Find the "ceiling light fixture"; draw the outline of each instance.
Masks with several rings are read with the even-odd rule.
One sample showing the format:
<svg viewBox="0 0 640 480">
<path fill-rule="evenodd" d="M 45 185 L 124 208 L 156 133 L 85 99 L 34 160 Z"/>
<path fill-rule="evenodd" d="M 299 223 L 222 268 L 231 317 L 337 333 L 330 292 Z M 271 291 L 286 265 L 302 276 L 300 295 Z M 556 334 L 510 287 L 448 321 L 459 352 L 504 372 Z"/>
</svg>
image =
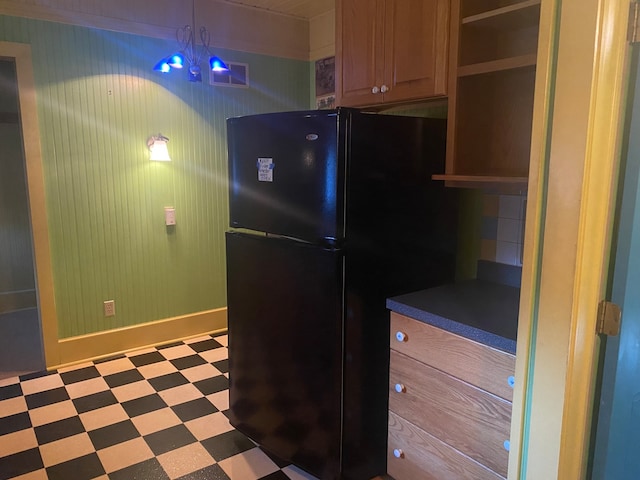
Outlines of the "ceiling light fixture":
<svg viewBox="0 0 640 480">
<path fill-rule="evenodd" d="M 201 48 L 196 45 L 194 30 L 195 26 L 195 0 L 192 0 L 192 25 L 187 25 L 176 30 L 176 39 L 180 48 L 179 52 L 170 55 L 162 59 L 155 65 L 154 70 L 163 73 L 167 73 L 174 69 L 182 69 L 185 65 L 188 69 L 188 79 L 192 82 L 202 82 L 201 60 L 205 52 L 209 57 L 209 69 L 215 72 L 224 72 L 229 70 L 226 64 L 218 57 L 213 55 L 210 50 L 210 46 L 211 36 L 209 32 L 204 26 L 199 29 Z"/>
</svg>

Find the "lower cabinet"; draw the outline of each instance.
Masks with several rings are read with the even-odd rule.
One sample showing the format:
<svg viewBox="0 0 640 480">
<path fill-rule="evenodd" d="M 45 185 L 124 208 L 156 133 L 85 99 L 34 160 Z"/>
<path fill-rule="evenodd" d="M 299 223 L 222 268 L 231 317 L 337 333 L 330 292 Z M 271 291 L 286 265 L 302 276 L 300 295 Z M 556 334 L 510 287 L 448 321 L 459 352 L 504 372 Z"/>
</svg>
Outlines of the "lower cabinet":
<svg viewBox="0 0 640 480">
<path fill-rule="evenodd" d="M 388 472 L 395 480 L 424 479 L 441 479 L 498 480 L 506 477 L 507 472 L 511 409 L 511 389 L 515 367 L 515 356 L 399 314 L 391 313 L 389 421 L 388 446 Z"/>
<path fill-rule="evenodd" d="M 414 479 L 430 479 L 441 480 L 448 479 L 483 480 L 501 480 L 502 477 L 480 463 L 465 455 L 409 421 L 390 411 L 389 416 L 389 435 L 388 472 L 395 480 Z"/>
</svg>

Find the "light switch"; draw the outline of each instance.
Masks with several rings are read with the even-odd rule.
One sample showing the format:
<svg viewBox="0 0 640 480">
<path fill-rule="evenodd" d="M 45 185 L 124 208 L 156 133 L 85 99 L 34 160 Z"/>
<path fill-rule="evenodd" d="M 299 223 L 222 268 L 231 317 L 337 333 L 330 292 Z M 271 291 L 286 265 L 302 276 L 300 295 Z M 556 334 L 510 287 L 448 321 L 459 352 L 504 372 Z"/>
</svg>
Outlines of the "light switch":
<svg viewBox="0 0 640 480">
<path fill-rule="evenodd" d="M 176 225 L 175 208 L 173 207 L 166 207 L 164 208 L 165 216 L 165 225 L 168 226 Z"/>
</svg>

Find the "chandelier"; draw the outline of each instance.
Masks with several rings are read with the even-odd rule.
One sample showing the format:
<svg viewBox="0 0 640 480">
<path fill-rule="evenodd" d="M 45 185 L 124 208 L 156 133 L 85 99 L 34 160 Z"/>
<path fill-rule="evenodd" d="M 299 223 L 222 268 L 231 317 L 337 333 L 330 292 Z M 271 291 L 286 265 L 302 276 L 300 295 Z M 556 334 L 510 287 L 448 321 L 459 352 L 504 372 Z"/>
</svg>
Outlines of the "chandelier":
<svg viewBox="0 0 640 480">
<path fill-rule="evenodd" d="M 218 72 L 224 72 L 229 70 L 227 66 L 219 57 L 215 56 L 211 53 L 210 46 L 211 36 L 207 29 L 203 26 L 199 29 L 199 34 L 201 47 L 196 45 L 194 30 L 195 26 L 195 0 L 192 0 L 192 25 L 186 25 L 176 30 L 176 39 L 179 46 L 179 51 L 168 56 L 162 59 L 154 66 L 154 70 L 164 73 L 167 73 L 174 69 L 183 69 L 186 65 L 189 81 L 194 82 L 202 82 L 202 74 L 201 63 L 205 54 L 209 57 L 208 63 L 211 71 Z"/>
</svg>

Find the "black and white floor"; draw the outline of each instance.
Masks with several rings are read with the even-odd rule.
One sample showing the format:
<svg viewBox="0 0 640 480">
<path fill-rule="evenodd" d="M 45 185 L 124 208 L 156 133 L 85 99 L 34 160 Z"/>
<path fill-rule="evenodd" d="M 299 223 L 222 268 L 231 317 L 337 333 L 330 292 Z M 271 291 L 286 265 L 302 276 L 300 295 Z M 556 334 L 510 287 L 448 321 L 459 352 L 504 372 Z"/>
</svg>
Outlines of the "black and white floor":
<svg viewBox="0 0 640 480">
<path fill-rule="evenodd" d="M 228 363 L 226 335 L 201 337 L 55 371 L 0 379 L 0 480 L 11 479 L 33 480 L 44 479 L 82 480 L 87 479 L 134 480 L 178 479 L 245 480 L 314 480 L 312 476 L 267 454 L 229 424 L 225 412 L 228 408 Z"/>
</svg>

